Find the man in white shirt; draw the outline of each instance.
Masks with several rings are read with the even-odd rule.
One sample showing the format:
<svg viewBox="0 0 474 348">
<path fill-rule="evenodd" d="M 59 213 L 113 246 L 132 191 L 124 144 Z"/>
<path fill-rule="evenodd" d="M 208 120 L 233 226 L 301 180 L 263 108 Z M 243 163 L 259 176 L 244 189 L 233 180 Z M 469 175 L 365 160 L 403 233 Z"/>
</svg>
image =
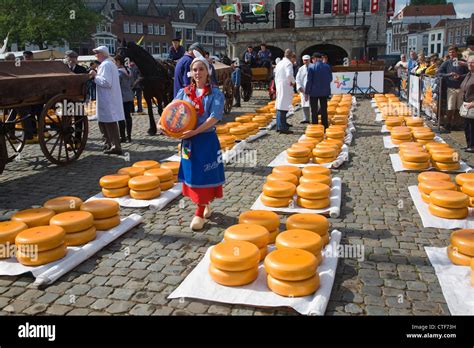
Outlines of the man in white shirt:
<svg viewBox="0 0 474 348">
<path fill-rule="evenodd" d="M 394 69 L 396 70 L 398 79 L 399 78 L 401 78 L 402 73 L 407 71 L 408 65 L 407 59 L 405 54 L 401 54 L 400 58 L 401 60 L 395 65 Z"/>
<path fill-rule="evenodd" d="M 305 54 L 302 58 L 303 64 L 299 69 L 296 78 L 296 82 L 297 90 L 300 94 L 301 104 L 303 110 L 304 120 L 299 123 L 304 124 L 309 123 L 310 111 L 310 107 L 309 100 L 305 100 L 305 95 L 304 97 L 305 90 L 304 90 L 307 80 L 307 75 L 308 67 L 310 63 L 310 56 Z"/>
<path fill-rule="evenodd" d="M 277 111 L 277 132 L 283 134 L 293 134 L 293 132 L 289 130 L 286 120 L 286 116 L 292 104 L 293 92 L 293 87 L 295 83 L 295 79 L 293 73 L 293 64 L 290 59 L 294 56 L 293 50 L 287 49 L 285 51 L 284 57 L 276 66 L 274 70 L 276 91 L 276 100 L 275 107 Z"/>
</svg>

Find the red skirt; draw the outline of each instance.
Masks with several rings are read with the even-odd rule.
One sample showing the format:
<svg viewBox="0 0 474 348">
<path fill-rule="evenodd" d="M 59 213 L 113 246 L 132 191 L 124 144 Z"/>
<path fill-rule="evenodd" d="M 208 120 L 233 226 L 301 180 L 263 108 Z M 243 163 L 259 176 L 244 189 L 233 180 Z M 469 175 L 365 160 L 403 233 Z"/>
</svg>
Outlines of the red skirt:
<svg viewBox="0 0 474 348">
<path fill-rule="evenodd" d="M 206 188 L 194 188 L 190 187 L 183 182 L 182 192 L 183 196 L 189 197 L 194 203 L 204 205 L 209 203 L 216 198 L 223 198 L 223 192 L 222 185 Z"/>
</svg>

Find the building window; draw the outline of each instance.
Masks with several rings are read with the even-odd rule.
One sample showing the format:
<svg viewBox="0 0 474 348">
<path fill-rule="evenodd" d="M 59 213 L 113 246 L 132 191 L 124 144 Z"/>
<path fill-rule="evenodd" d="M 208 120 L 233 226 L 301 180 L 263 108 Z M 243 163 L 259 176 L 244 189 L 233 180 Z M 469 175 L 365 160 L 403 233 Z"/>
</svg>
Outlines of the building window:
<svg viewBox="0 0 474 348">
<path fill-rule="evenodd" d="M 458 28 L 456 30 L 456 37 L 459 37 L 461 34 L 461 30 L 462 29 Z"/>
<path fill-rule="evenodd" d="M 430 46 L 430 52 L 433 53 L 434 53 L 435 46 L 436 45 L 432 44 Z"/>
<path fill-rule="evenodd" d="M 136 23 L 132 22 L 130 26 L 130 33 L 135 34 L 137 33 Z"/>
<path fill-rule="evenodd" d="M 330 0 L 324 0 L 324 14 L 331 14 L 332 12 L 332 1 Z"/>
<path fill-rule="evenodd" d="M 469 27 L 465 27 L 464 30 L 464 34 L 465 36 L 469 35 Z"/>
<path fill-rule="evenodd" d="M 461 42 L 461 38 L 460 37 L 456 37 L 455 43 L 458 44 L 462 43 Z"/>
<path fill-rule="evenodd" d="M 431 34 L 431 40 L 434 41 L 435 39 L 435 34 Z"/>
<path fill-rule="evenodd" d="M 439 41 L 440 40 L 442 39 L 442 34 L 440 33 L 439 32 L 437 37 Z"/>
<path fill-rule="evenodd" d="M 153 35 L 153 24 L 148 24 L 148 33 L 149 35 Z"/>
<path fill-rule="evenodd" d="M 313 14 L 320 14 L 321 12 L 321 0 L 313 0 Z"/>
<path fill-rule="evenodd" d="M 371 0 L 362 0 L 362 11 L 365 12 L 369 12 L 370 14 L 370 6 Z"/>
<path fill-rule="evenodd" d="M 193 30 L 191 29 L 186 29 L 185 34 L 185 40 L 190 41 L 194 40 L 193 39 Z"/>
<path fill-rule="evenodd" d="M 351 1 L 350 6 L 350 12 L 353 13 L 354 13 L 359 10 L 358 7 L 358 0 L 356 1 Z"/>
<path fill-rule="evenodd" d="M 137 33 L 139 34 L 143 34 L 143 23 L 137 23 Z"/>
<path fill-rule="evenodd" d="M 168 54 L 168 47 L 167 43 L 162 43 L 161 47 L 162 51 L 162 54 Z"/>
<path fill-rule="evenodd" d="M 160 35 L 166 35 L 166 29 L 165 25 L 160 25 Z"/>
<path fill-rule="evenodd" d="M 146 48 L 148 52 L 148 53 L 153 54 L 153 44 L 151 43 L 147 43 L 147 48 Z"/>
<path fill-rule="evenodd" d="M 159 24 L 155 24 L 154 27 L 154 35 L 159 35 Z"/>
<path fill-rule="evenodd" d="M 250 4 L 248 3 L 244 3 L 240 4 L 242 5 L 242 12 L 245 13 L 249 13 L 250 11 Z"/>
<path fill-rule="evenodd" d="M 124 21 L 123 24 L 123 29 L 124 33 L 129 33 L 130 31 L 130 26 L 128 21 Z"/>
<path fill-rule="evenodd" d="M 175 37 L 178 38 L 183 38 L 182 33 L 182 29 L 180 28 L 176 28 L 175 31 Z"/>
<path fill-rule="evenodd" d="M 448 36 L 448 44 L 452 44 L 453 40 L 453 32 L 451 31 L 449 31 Z"/>
<path fill-rule="evenodd" d="M 153 54 L 160 54 L 160 43 L 155 43 L 153 47 Z"/>
<path fill-rule="evenodd" d="M 208 44 L 212 45 L 213 43 L 213 36 L 209 36 L 207 37 L 208 43 Z"/>
<path fill-rule="evenodd" d="M 437 53 L 441 54 L 441 43 L 438 43 L 437 46 Z"/>
</svg>

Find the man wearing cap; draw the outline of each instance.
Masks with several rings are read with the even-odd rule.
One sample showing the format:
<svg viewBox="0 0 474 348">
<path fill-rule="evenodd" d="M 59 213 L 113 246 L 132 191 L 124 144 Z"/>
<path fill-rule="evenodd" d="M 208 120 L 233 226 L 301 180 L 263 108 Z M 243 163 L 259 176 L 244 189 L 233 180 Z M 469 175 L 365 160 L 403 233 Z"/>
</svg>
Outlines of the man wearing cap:
<svg viewBox="0 0 474 348">
<path fill-rule="evenodd" d="M 70 50 L 65 53 L 67 64 L 70 70 L 76 74 L 84 74 L 88 73 L 86 68 L 82 66 L 77 64 L 77 62 L 78 54 L 74 51 Z"/>
<path fill-rule="evenodd" d="M 324 126 L 326 129 L 328 126 L 327 101 L 331 92 L 330 88 L 330 84 L 332 80 L 332 73 L 329 65 L 324 63 L 321 60 L 322 56 L 319 52 L 312 55 L 317 59 L 315 63 L 310 65 L 308 69 L 307 80 L 305 88 L 305 101 L 309 99 L 311 111 L 311 124 L 318 124 L 318 113 L 321 112 L 321 119 Z"/>
<path fill-rule="evenodd" d="M 180 39 L 178 38 L 174 38 L 172 41 L 172 46 L 169 51 L 169 55 L 168 57 L 170 60 L 177 61 L 184 56 L 185 52 L 185 48 L 184 47 L 180 45 Z"/>
<path fill-rule="evenodd" d="M 23 57 L 25 61 L 31 61 L 33 60 L 33 56 L 34 56 L 32 51 L 24 51 L 23 53 Z"/>
<path fill-rule="evenodd" d="M 97 88 L 96 105 L 96 114 L 98 118 L 100 128 L 103 133 L 105 138 L 104 153 L 121 155 L 122 151 L 120 142 L 118 122 L 125 119 L 118 70 L 116 66 L 109 57 L 109 49 L 105 46 L 99 46 L 93 50 L 100 64 L 97 73 L 93 70 L 89 72 L 95 83 Z"/>
<path fill-rule="evenodd" d="M 294 54 L 292 50 L 286 48 L 284 57 L 276 66 L 274 70 L 275 77 L 276 97 L 275 107 L 277 111 L 277 132 L 283 134 L 293 134 L 293 132 L 288 129 L 288 125 L 286 121 L 286 116 L 292 104 L 293 92 L 293 87 L 295 83 L 293 72 L 293 64 L 291 60 Z"/>
<path fill-rule="evenodd" d="M 197 50 L 202 55 L 204 55 L 205 50 L 197 41 L 190 46 L 188 50 L 178 62 L 175 68 L 174 77 L 174 82 L 173 97 L 175 97 L 180 89 L 185 87 L 185 86 L 189 85 L 190 81 L 188 74 L 190 71 L 190 67 L 191 63 L 195 57 L 194 58 L 193 50 Z"/>
<path fill-rule="evenodd" d="M 305 89 L 307 78 L 308 67 L 310 63 L 310 56 L 305 54 L 302 58 L 303 64 L 298 70 L 296 77 L 296 86 L 297 90 L 300 94 L 301 104 L 303 110 L 304 120 L 299 123 L 303 123 L 301 124 L 309 123 L 310 111 L 310 105 L 308 100 L 305 100 Z"/>
<path fill-rule="evenodd" d="M 237 107 L 241 107 L 240 100 L 240 96 L 241 76 L 241 71 L 238 62 L 238 60 L 234 58 L 232 62 L 231 66 L 233 70 L 231 76 L 232 81 L 234 88 L 233 94 L 234 94 L 235 101 L 235 105 L 232 106 Z"/>
</svg>

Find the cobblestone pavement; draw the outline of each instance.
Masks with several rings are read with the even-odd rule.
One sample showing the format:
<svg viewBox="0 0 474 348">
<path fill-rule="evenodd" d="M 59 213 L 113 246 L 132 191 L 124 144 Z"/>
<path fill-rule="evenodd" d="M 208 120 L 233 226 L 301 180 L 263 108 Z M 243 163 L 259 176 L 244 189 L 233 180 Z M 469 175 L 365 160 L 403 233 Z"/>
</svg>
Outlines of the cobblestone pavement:
<svg viewBox="0 0 474 348">
<path fill-rule="evenodd" d="M 208 247 L 220 241 L 225 228 L 235 223 L 239 214 L 249 209 L 260 192 L 265 178 L 272 170 L 265 166 L 279 153 L 296 141 L 305 128 L 298 123 L 303 116 L 300 111 L 288 121 L 294 125 L 295 135 L 279 135 L 274 132 L 252 143 L 251 148 L 257 150 L 257 166 L 237 162 L 226 166 L 225 198 L 214 203 L 213 216 L 203 232 L 194 232 L 188 227 L 194 211 L 187 199 L 182 209 L 176 200 L 159 212 L 142 209 L 122 209 L 122 216 L 137 213 L 143 216 L 145 222 L 122 236 L 50 286 L 42 289 L 32 288 L 34 278 L 30 275 L 12 277 L 0 276 L 0 314 L 107 315 L 230 315 L 296 315 L 294 310 L 286 308 L 258 308 L 185 299 L 168 300 L 167 296 L 173 291 L 198 263 Z M 407 187 L 417 182 L 415 174 L 393 172 L 387 151 L 383 147 L 380 125 L 374 122 L 375 115 L 368 101 L 361 101 L 356 111 L 355 123 L 357 130 L 350 152 L 351 160 L 333 173 L 343 178 L 343 196 L 340 219 L 330 219 L 332 227 L 343 231 L 342 244 L 362 244 L 365 248 L 365 260 L 349 258 L 339 260 L 336 277 L 326 315 L 383 315 L 420 314 L 445 315 L 449 313 L 437 279 L 424 251 L 424 246 L 446 246 L 451 231 L 422 227 L 421 221 L 410 199 Z M 17 210 L 39 205 L 49 198 L 60 195 L 76 195 L 85 200 L 99 191 L 98 182 L 99 178 L 129 164 L 124 159 L 103 155 L 100 150 L 100 137 L 96 123 L 91 121 L 91 134 L 86 150 L 80 160 L 66 167 L 58 167 L 47 162 L 42 155 L 38 145 L 27 145 L 20 160 L 9 164 L 0 179 L 0 217 L 5 219 Z M 147 116 L 135 116 L 133 143 L 123 145 L 132 162 L 145 159 L 163 159 L 175 153 L 177 142 L 160 136 L 152 137 L 146 135 Z M 227 122 L 239 115 L 267 102 L 263 93 L 258 91 L 253 100 L 226 117 Z"/>
</svg>

